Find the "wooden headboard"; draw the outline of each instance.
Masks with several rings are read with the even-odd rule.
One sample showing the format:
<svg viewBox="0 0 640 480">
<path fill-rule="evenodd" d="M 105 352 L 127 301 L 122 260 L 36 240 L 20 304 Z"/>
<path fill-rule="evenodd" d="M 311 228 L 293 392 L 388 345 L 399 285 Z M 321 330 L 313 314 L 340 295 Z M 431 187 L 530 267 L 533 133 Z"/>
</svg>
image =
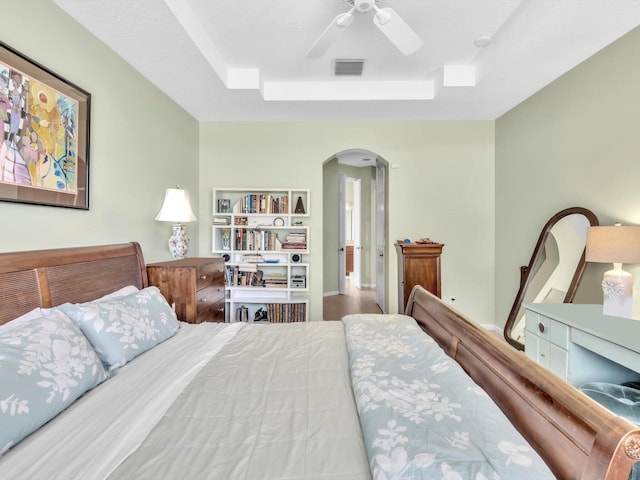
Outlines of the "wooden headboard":
<svg viewBox="0 0 640 480">
<path fill-rule="evenodd" d="M 464 368 L 474 381 L 486 391 L 559 479 L 606 480 L 627 480 L 633 463 L 640 460 L 640 431 L 635 425 L 604 408 L 578 390 L 548 371 L 502 340 L 453 310 L 439 299 L 418 285 L 410 295 L 405 313 L 415 318 L 423 330 L 438 342 L 441 347 Z"/>
<path fill-rule="evenodd" d="M 140 246 L 137 242 L 124 244 L 5 253 L 0 253 L 0 324 L 3 324 L 37 307 L 51 307 L 67 302 L 77 303 L 93 300 L 124 286 L 133 285 L 141 289 L 148 285 L 145 264 Z"/>
</svg>

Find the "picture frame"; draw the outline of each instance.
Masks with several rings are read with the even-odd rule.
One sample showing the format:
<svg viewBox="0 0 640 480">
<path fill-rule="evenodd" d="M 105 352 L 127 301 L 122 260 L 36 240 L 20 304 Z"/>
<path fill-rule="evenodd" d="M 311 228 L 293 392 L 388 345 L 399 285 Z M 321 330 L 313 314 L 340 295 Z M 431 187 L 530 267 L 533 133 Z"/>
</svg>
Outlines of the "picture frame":
<svg viewBox="0 0 640 480">
<path fill-rule="evenodd" d="M 0 124 L 2 128 L 0 139 L 0 201 L 4 201 L 89 210 L 89 153 L 91 94 L 4 43 L 0 41 Z"/>
<path fill-rule="evenodd" d="M 218 213 L 230 213 L 231 211 L 231 203 L 230 199 L 218 199 Z"/>
</svg>

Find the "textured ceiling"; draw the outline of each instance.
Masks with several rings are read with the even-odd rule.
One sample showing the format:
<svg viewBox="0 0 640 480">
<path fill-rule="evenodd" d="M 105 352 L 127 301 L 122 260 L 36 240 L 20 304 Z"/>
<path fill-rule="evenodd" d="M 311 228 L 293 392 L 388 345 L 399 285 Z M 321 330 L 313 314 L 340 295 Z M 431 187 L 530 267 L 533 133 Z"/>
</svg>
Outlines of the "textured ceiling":
<svg viewBox="0 0 640 480">
<path fill-rule="evenodd" d="M 379 8 L 390 7 L 424 40 L 424 45 L 412 55 L 403 55 L 373 23 L 374 12 L 355 13 L 353 22 L 320 59 L 305 59 L 305 53 L 336 16 L 351 9 L 344 0 L 53 0 L 192 115 L 200 121 L 233 120 L 428 119 L 494 119 L 627 32 L 640 24 L 640 0 L 378 0 Z M 333 73 L 333 60 L 342 59 L 365 59 L 364 75 L 357 77 L 336 77 Z M 492 40 L 486 47 L 477 47 L 473 42 L 486 36 Z"/>
</svg>

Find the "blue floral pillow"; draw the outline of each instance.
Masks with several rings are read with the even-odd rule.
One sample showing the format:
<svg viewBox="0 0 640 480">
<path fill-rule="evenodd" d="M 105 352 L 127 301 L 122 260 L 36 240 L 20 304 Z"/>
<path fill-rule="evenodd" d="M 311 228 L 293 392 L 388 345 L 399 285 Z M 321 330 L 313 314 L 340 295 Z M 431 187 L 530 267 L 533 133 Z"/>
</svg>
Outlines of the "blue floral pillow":
<svg viewBox="0 0 640 480">
<path fill-rule="evenodd" d="M 43 315 L 31 315 L 15 324 L 10 323 L 0 333 L 0 455 L 55 416 L 88 390 L 105 380 L 108 375 L 93 348 L 77 326 L 61 311 L 53 311 Z"/>
<path fill-rule="evenodd" d="M 149 287 L 132 294 L 111 299 L 81 304 L 64 304 L 59 307 L 76 323 L 92 344 L 106 368 L 112 370 L 122 366 L 135 357 L 175 334 L 179 327 L 179 323 L 174 312 L 160 292 L 156 287 Z"/>
</svg>

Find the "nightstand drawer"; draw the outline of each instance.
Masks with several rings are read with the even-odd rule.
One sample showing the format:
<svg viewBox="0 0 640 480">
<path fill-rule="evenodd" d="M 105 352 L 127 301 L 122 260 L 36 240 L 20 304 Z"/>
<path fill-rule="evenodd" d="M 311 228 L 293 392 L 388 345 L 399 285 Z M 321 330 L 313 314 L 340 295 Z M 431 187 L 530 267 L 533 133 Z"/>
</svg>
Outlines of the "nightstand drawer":
<svg viewBox="0 0 640 480">
<path fill-rule="evenodd" d="M 199 267 L 197 271 L 196 288 L 198 290 L 200 290 L 216 283 L 222 280 L 222 283 L 224 283 L 224 266 L 221 266 L 217 263 L 213 263 L 211 264 L 203 265 Z"/>
<path fill-rule="evenodd" d="M 203 309 L 198 310 L 196 323 L 209 322 L 216 322 L 225 323 L 225 303 L 224 298 L 219 301 L 211 304 L 203 304 L 199 306 Z"/>
<path fill-rule="evenodd" d="M 215 304 L 219 303 L 222 300 L 224 300 L 224 287 L 217 285 L 207 287 L 196 292 L 196 303 L 198 312 L 208 309 Z"/>
</svg>

